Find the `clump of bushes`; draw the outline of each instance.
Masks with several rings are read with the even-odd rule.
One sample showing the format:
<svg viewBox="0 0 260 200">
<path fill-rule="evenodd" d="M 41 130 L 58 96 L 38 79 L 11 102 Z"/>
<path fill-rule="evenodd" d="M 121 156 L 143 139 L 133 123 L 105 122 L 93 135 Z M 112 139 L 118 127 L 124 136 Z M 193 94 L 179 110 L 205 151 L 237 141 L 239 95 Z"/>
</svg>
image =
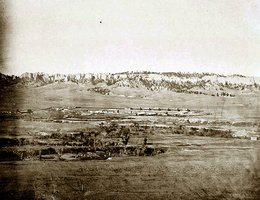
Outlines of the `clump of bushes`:
<svg viewBox="0 0 260 200">
<path fill-rule="evenodd" d="M 1 149 L 0 152 L 0 161 L 13 161 L 20 160 L 21 157 L 18 152 L 15 151 L 11 149 Z"/>
<path fill-rule="evenodd" d="M 175 134 L 181 134 L 197 136 L 215 137 L 228 138 L 233 138 L 232 132 L 229 129 L 229 131 L 213 129 L 202 128 L 192 127 L 188 128 L 182 125 L 180 125 L 172 132 Z"/>
<path fill-rule="evenodd" d="M 214 129 L 208 129 L 204 128 L 199 130 L 194 131 L 190 131 L 189 134 L 194 135 L 204 136 L 213 137 L 229 138 L 232 138 L 233 137 L 231 131 L 227 131 Z"/>
<path fill-rule="evenodd" d="M 110 90 L 105 88 L 99 87 L 96 87 L 88 89 L 88 91 L 93 91 L 97 93 L 99 93 L 103 95 L 109 94 Z"/>
<path fill-rule="evenodd" d="M 3 147 L 11 146 L 15 146 L 19 144 L 19 140 L 15 138 L 0 138 L 0 148 Z"/>
</svg>

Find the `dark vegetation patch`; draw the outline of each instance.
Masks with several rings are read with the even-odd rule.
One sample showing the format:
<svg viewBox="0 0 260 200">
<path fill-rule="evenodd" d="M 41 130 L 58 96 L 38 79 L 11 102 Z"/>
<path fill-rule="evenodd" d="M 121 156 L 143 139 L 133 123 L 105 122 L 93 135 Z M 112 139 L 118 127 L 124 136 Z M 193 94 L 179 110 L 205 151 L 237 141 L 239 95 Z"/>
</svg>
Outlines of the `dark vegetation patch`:
<svg viewBox="0 0 260 200">
<path fill-rule="evenodd" d="M 17 152 L 11 149 L 0 149 L 0 161 L 13 161 L 20 160 L 21 158 L 20 154 Z"/>
<path fill-rule="evenodd" d="M 19 145 L 19 140 L 15 138 L 0 138 L 0 147 L 14 146 Z"/>
<path fill-rule="evenodd" d="M 93 91 L 97 93 L 99 93 L 103 95 L 105 95 L 109 94 L 110 90 L 106 88 L 100 87 L 96 87 L 88 89 L 88 91 Z"/>
<path fill-rule="evenodd" d="M 230 130 L 226 131 L 227 130 L 222 130 L 207 128 L 189 127 L 188 127 L 181 125 L 174 128 L 173 133 L 178 134 L 182 134 L 196 136 L 212 137 L 225 138 L 233 138 L 232 132 Z"/>
<path fill-rule="evenodd" d="M 124 156 L 122 155 L 133 156 L 152 156 L 166 152 L 168 148 L 161 147 L 153 144 L 147 137 L 159 133 L 163 134 L 168 132 L 168 133 L 189 135 L 196 136 L 231 138 L 232 136 L 231 132 L 227 131 L 194 127 L 189 127 L 181 125 L 178 125 L 174 127 L 156 127 L 142 126 L 138 123 L 135 122 L 131 125 L 119 125 L 116 121 L 111 121 L 106 124 L 102 123 L 98 126 L 84 130 L 86 131 L 79 131 L 63 133 L 52 131 L 54 132 L 49 132 L 35 133 L 33 138 L 0 138 L 1 146 L 0 151 L 2 156 L 1 160 L 6 160 L 10 156 L 10 160 L 29 159 L 46 159 L 49 155 L 48 159 L 66 160 L 63 155 L 72 154 L 75 160 L 107 159 L 109 157 Z M 144 142 L 136 144 L 133 143 L 129 144 L 129 141 L 134 137 L 140 138 Z"/>
<path fill-rule="evenodd" d="M 141 127 L 135 123 L 133 126 L 123 126 L 113 121 L 106 125 L 102 124 L 84 131 L 79 131 L 62 133 L 53 131 L 49 132 L 32 133 L 30 138 L 23 137 L 17 138 L 0 138 L 1 146 L 0 151 L 2 156 L 1 160 L 44 159 L 53 159 L 64 160 L 63 155 L 68 154 L 72 154 L 76 160 L 106 159 L 109 157 L 121 156 L 125 155 L 130 156 L 153 156 L 167 151 L 167 148 L 155 147 L 150 143 L 148 143 L 146 135 L 149 133 L 149 127 Z M 128 145 L 130 138 L 138 134 L 143 138 L 143 144 Z"/>
<path fill-rule="evenodd" d="M 214 129 L 210 129 L 204 128 L 200 129 L 192 127 L 191 127 L 187 134 L 190 135 L 202 136 L 213 137 L 230 138 L 232 138 L 233 137 L 231 131 L 227 131 Z"/>
<path fill-rule="evenodd" d="M 0 149 L 0 161 L 8 161 L 28 159 L 37 159 L 41 160 L 48 159 L 62 160 L 66 160 L 66 155 L 71 155 L 77 160 L 89 160 L 98 159 L 102 160 L 106 159 L 110 157 L 116 157 L 125 155 L 126 156 L 152 156 L 167 152 L 167 148 L 163 147 L 161 148 L 157 147 L 137 146 L 106 146 L 104 147 L 93 148 L 89 147 L 52 147 L 38 148 L 40 147 L 32 148 L 28 148 L 24 150 L 20 149 L 20 150 L 13 148 L 14 149 L 8 148 L 4 148 Z"/>
</svg>

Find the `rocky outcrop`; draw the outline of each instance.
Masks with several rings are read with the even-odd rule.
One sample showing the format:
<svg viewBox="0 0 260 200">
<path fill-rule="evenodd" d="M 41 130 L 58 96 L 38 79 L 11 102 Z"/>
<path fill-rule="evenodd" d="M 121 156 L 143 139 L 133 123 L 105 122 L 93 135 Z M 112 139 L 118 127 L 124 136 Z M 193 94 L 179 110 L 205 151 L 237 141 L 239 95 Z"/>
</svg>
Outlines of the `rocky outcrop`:
<svg viewBox="0 0 260 200">
<path fill-rule="evenodd" d="M 16 84 L 28 86 L 42 86 L 55 83 L 70 82 L 80 84 L 91 84 L 94 86 L 102 82 L 103 87 L 115 87 L 144 88 L 153 91 L 163 90 L 163 89 L 180 92 L 194 92 L 201 93 L 201 90 L 206 91 L 220 91 L 225 89 L 236 90 L 243 90 L 247 89 L 256 90 L 260 90 L 260 78 L 237 75 L 226 76 L 217 74 L 201 73 L 177 73 L 173 72 L 169 73 L 143 72 L 126 72 L 124 73 L 117 73 L 113 74 L 109 73 L 99 73 L 95 74 L 91 73 L 79 74 L 55 74 L 51 75 L 44 73 L 25 73 L 20 76 L 9 76 L 0 74 L 0 78 L 1 84 L 6 86 Z"/>
</svg>

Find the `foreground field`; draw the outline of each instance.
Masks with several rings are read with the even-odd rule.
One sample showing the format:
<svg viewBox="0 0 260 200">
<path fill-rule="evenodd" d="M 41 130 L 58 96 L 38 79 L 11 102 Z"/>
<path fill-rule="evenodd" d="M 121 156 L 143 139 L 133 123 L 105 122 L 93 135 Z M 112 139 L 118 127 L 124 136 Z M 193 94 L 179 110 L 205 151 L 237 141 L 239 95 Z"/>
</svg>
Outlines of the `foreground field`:
<svg viewBox="0 0 260 200">
<path fill-rule="evenodd" d="M 116 157 L 111 160 L 99 161 L 86 161 L 82 162 L 78 161 L 28 161 L 6 162 L 1 162 L 1 188 L 5 188 L 1 198 L 18 199 L 258 199 L 260 193 L 259 176 L 260 149 L 258 143 L 246 140 L 227 139 L 214 139 L 199 137 L 191 137 L 176 135 L 172 135 L 160 140 L 162 144 L 171 146 L 167 153 L 151 157 Z M 189 143 L 184 145 L 184 141 Z"/>
</svg>

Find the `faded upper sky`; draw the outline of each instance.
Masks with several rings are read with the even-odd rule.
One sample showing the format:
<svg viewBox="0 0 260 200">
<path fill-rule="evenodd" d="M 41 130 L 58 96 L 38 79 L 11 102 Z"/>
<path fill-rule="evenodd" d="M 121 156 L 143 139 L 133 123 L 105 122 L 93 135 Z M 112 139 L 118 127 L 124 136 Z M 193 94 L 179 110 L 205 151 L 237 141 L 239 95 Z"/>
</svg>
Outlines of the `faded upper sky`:
<svg viewBox="0 0 260 200">
<path fill-rule="evenodd" d="M 237 73 L 247 75 L 260 75 L 260 0 L 254 0 L 137 0 L 17 0 L 8 0 L 9 32 L 8 38 L 7 61 L 8 70 L 4 73 L 15 74 L 20 74 L 24 72 L 71 73 L 86 72 L 111 72 L 144 70 L 155 71 L 213 72 L 227 74 Z"/>
</svg>

